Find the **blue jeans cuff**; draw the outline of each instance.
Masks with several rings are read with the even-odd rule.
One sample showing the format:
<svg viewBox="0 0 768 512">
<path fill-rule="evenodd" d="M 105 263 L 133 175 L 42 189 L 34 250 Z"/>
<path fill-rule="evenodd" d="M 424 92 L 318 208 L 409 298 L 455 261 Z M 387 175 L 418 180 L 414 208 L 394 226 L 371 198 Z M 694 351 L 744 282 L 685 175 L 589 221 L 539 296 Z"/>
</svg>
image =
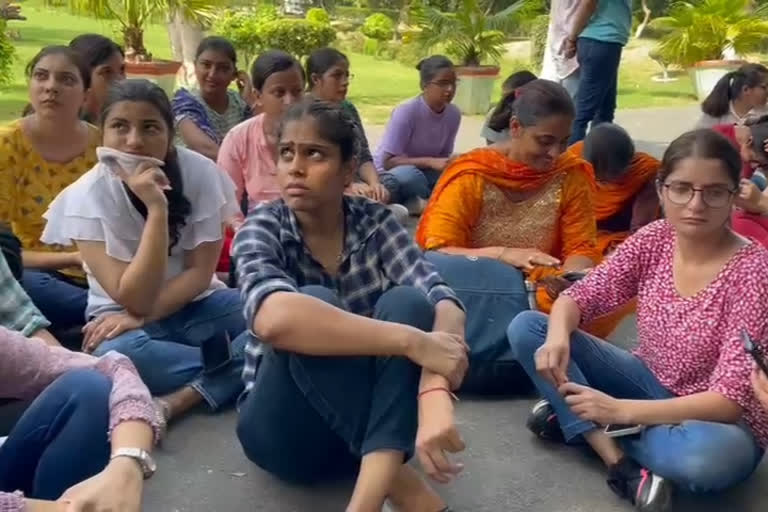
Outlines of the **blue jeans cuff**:
<svg viewBox="0 0 768 512">
<path fill-rule="evenodd" d="M 566 442 L 570 442 L 579 436 L 598 428 L 598 427 L 594 422 L 583 420 L 579 420 L 566 425 L 561 425 L 561 429 L 564 435 Z"/>
<path fill-rule="evenodd" d="M 198 392 L 209 406 L 212 411 L 216 411 L 221 405 L 215 400 L 211 394 L 206 391 L 204 386 L 201 380 L 197 379 L 189 384 L 189 386 Z"/>
</svg>

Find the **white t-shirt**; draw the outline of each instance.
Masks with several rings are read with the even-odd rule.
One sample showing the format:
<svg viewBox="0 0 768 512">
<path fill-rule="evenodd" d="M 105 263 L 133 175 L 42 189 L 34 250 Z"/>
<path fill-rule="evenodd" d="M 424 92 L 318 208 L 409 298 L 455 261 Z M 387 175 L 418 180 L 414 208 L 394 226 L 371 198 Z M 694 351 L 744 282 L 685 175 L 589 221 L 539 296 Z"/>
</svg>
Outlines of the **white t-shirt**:
<svg viewBox="0 0 768 512">
<path fill-rule="evenodd" d="M 65 189 L 55 198 L 44 215 L 47 222 L 41 238 L 44 243 L 70 245 L 76 240 L 99 241 L 105 243 L 106 253 L 117 260 L 130 262 L 137 251 L 145 223 L 145 220 L 132 204 L 121 181 L 103 164 L 97 163 L 94 167 Z M 209 159 L 188 149 L 176 147 L 184 194 L 191 204 L 191 210 L 179 234 L 179 239 L 168 258 L 165 279 L 170 280 L 184 271 L 184 252 L 195 249 L 200 243 L 217 241 L 223 238 L 223 225 L 239 211 L 232 180 Z M 89 287 L 87 317 L 91 318 L 107 312 L 122 311 L 122 306 L 113 301 L 85 265 Z M 226 286 L 213 273 L 208 289 L 193 300 L 199 300 Z"/>
</svg>

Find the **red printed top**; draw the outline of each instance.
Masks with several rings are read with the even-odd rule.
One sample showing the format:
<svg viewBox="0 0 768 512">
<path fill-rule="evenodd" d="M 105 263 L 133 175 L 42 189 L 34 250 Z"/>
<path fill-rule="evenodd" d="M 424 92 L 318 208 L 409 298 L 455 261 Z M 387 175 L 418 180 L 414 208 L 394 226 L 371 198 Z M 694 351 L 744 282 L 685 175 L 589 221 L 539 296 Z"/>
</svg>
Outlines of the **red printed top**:
<svg viewBox="0 0 768 512">
<path fill-rule="evenodd" d="M 612 311 L 637 296 L 638 345 L 634 352 L 668 390 L 680 397 L 707 391 L 716 392 L 742 405 L 744 418 L 763 448 L 768 444 L 768 414 L 754 396 L 749 379 L 753 364 L 741 341 L 741 331 L 745 330 L 765 350 L 768 338 L 768 251 L 758 244 L 752 243 L 738 250 L 709 285 L 691 297 L 682 297 L 674 286 L 672 267 L 675 234 L 673 229 L 664 219 L 650 224 L 626 240 L 613 255 L 564 293 L 578 303 L 584 322 Z"/>
</svg>

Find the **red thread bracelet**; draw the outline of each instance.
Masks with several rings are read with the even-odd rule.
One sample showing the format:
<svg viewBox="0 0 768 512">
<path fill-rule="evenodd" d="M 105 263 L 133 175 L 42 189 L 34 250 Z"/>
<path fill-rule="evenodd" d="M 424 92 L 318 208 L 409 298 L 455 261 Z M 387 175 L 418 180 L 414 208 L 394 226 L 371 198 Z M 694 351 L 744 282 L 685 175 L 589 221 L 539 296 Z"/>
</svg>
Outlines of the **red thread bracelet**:
<svg viewBox="0 0 768 512">
<path fill-rule="evenodd" d="M 437 391 L 443 391 L 449 394 L 450 397 L 456 401 L 460 399 L 449 389 L 446 387 L 434 387 L 418 392 L 417 399 L 421 397 L 426 394 Z"/>
</svg>

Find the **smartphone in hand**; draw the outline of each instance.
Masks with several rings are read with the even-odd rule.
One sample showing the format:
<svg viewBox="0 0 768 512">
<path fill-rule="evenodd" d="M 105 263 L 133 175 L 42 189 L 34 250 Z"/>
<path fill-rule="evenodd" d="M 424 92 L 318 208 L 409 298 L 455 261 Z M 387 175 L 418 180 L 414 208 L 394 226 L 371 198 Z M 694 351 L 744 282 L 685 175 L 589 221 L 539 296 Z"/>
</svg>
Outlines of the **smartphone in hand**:
<svg viewBox="0 0 768 512">
<path fill-rule="evenodd" d="M 642 432 L 645 426 L 637 424 L 632 425 L 622 424 L 610 424 L 606 426 L 604 431 L 607 436 L 613 438 L 622 437 L 632 435 L 636 435 Z"/>
<path fill-rule="evenodd" d="M 764 374 L 768 377 L 768 364 L 766 364 L 765 356 L 759 346 L 755 344 L 745 329 L 741 333 L 742 340 L 745 350 L 753 359 Z"/>
</svg>

